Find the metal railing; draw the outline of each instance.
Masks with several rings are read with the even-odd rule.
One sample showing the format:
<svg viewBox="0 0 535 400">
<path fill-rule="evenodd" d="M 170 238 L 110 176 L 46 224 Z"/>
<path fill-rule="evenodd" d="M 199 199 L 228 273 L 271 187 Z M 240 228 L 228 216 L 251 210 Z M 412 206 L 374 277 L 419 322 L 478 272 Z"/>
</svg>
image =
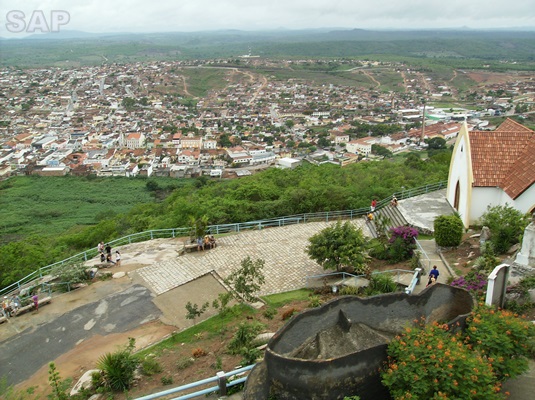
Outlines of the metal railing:
<svg viewBox="0 0 535 400">
<path fill-rule="evenodd" d="M 354 279 L 354 284 L 358 283 L 359 280 L 363 279 L 367 279 L 365 274 L 357 275 L 345 272 L 334 272 L 331 273 L 307 276 L 305 279 L 305 287 L 308 288 L 319 287 L 327 285 L 332 286 L 336 284 L 336 286 L 343 285 L 351 279 Z M 403 274 L 414 274 L 415 271 L 411 270 L 393 269 L 394 270 L 378 271 L 373 271 L 371 275 L 389 274 L 395 276 L 395 282 L 400 283 L 400 276 Z M 337 281 L 335 277 L 341 277 Z M 313 283 L 317 281 L 317 285 Z"/>
<path fill-rule="evenodd" d="M 242 231 L 263 229 L 273 227 L 279 227 L 309 222 L 334 221 L 341 219 L 353 219 L 365 215 L 370 211 L 369 207 L 359 208 L 360 209 L 299 214 L 284 217 L 237 223 L 211 225 L 207 227 L 207 233 L 215 235 L 230 233 L 237 233 Z M 58 262 L 42 267 L 16 282 L 0 290 L 0 295 L 4 295 L 28 286 L 34 281 L 42 278 L 47 275 L 53 274 L 53 270 L 62 266 L 86 262 L 99 254 L 96 247 L 77 254 Z M 108 242 L 113 248 L 133 243 L 160 238 L 190 237 L 191 228 L 185 227 L 183 228 L 159 229 L 140 232 L 116 239 Z M 393 194 L 400 200 L 442 189 L 447 186 L 448 182 L 444 181 L 412 189 L 405 189 L 399 192 Z M 378 201 L 377 210 L 389 204 L 391 197 Z"/>
<path fill-rule="evenodd" d="M 417 248 L 418 249 L 414 250 L 420 254 L 419 261 L 419 263 L 423 270 L 426 271 L 430 271 L 431 269 L 431 260 L 427 253 L 423 248 L 420 242 L 416 239 L 415 241 L 416 241 Z"/>
<path fill-rule="evenodd" d="M 195 382 L 170 389 L 160 392 L 137 398 L 136 400 L 151 400 L 156 399 L 173 394 L 182 392 L 201 386 L 217 382 L 217 385 L 178 397 L 175 397 L 171 400 L 184 400 L 206 395 L 212 393 L 219 392 L 220 396 L 226 396 L 228 388 L 245 382 L 248 376 L 245 376 L 231 380 L 228 379 L 238 375 L 241 375 L 250 370 L 254 367 L 254 365 L 250 365 L 230 372 L 220 372 L 215 376 Z"/>
</svg>

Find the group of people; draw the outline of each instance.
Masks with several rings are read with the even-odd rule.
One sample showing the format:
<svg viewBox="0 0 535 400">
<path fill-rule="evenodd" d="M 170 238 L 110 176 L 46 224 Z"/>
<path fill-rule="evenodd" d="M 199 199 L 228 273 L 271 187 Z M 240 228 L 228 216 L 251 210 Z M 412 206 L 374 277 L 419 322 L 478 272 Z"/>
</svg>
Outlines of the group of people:
<svg viewBox="0 0 535 400">
<path fill-rule="evenodd" d="M 374 218 L 374 213 L 376 209 L 377 205 L 377 200 L 374 198 L 371 203 L 370 207 L 370 211 L 368 212 L 366 216 L 369 221 L 372 221 Z M 397 207 L 398 203 L 398 201 L 395 195 L 393 195 L 391 201 L 390 200 L 390 205 L 393 207 Z"/>
<path fill-rule="evenodd" d="M 22 307 L 22 301 L 20 297 L 16 294 L 12 294 L 10 297 L 4 296 L 1 306 L 2 308 L 2 313 L 5 318 L 16 316 L 19 311 Z M 39 303 L 38 299 L 38 295 L 34 294 L 31 298 L 33 302 L 34 308 L 37 313 L 38 310 Z"/>
<path fill-rule="evenodd" d="M 112 248 L 110 244 L 109 243 L 105 245 L 102 241 L 98 244 L 97 249 L 100 255 L 100 259 L 102 263 L 105 262 L 114 264 L 118 266 L 120 265 L 121 257 L 119 250 L 115 250 L 115 261 L 113 261 L 112 256 Z"/>
<path fill-rule="evenodd" d="M 202 237 L 197 238 L 197 250 L 199 251 L 207 249 L 211 249 L 216 247 L 216 241 L 214 236 L 212 235 L 205 235 L 203 239 Z"/>
<path fill-rule="evenodd" d="M 9 299 L 8 296 L 4 296 L 2 303 L 2 312 L 3 316 L 7 317 L 11 317 L 17 314 L 18 310 L 22 307 L 22 303 L 19 297 L 15 295 L 12 295 Z"/>
</svg>

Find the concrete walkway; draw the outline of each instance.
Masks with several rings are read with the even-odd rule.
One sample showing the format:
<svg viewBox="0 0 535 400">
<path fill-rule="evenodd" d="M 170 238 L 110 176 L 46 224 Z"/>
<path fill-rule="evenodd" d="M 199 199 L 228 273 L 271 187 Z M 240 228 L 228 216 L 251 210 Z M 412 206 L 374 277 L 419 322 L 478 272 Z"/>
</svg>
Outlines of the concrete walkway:
<svg viewBox="0 0 535 400">
<path fill-rule="evenodd" d="M 314 222 L 277 228 L 247 231 L 218 238 L 216 248 L 199 252 L 188 253 L 178 256 L 178 250 L 183 244 L 177 239 L 157 239 L 156 247 L 152 241 L 129 245 L 121 248 L 122 263 L 126 264 L 133 261 L 148 265 L 128 273 L 131 277 L 139 279 L 157 296 L 209 273 L 214 270 L 223 280 L 240 266 L 241 261 L 247 257 L 264 260 L 265 283 L 258 294 L 264 295 L 294 290 L 305 286 L 307 276 L 325 273 L 324 269 L 309 258 L 305 251 L 309 238 L 334 222 Z M 362 228 L 365 234 L 370 234 L 362 218 L 351 221 L 355 226 Z"/>
</svg>

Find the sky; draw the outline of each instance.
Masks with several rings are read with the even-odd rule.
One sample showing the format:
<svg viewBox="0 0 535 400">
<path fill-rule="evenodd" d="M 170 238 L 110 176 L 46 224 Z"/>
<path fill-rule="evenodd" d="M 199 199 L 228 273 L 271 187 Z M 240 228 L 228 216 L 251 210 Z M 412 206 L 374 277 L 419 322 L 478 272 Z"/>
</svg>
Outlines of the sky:
<svg viewBox="0 0 535 400">
<path fill-rule="evenodd" d="M 184 32 L 225 29 L 253 30 L 323 28 L 400 29 L 471 28 L 475 29 L 535 27 L 535 0 L 516 0 L 512 2 L 491 0 L 308 0 L 92 0 L 1 0 L 0 5 L 0 37 L 22 37 L 32 33 L 40 33 L 47 30 L 73 30 L 97 33 L 118 32 Z"/>
</svg>

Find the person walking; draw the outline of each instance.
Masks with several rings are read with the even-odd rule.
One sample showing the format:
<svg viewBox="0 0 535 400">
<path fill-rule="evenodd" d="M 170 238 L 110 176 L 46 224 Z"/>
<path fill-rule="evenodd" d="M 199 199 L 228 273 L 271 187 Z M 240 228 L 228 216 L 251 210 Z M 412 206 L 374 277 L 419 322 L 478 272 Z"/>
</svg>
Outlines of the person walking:
<svg viewBox="0 0 535 400">
<path fill-rule="evenodd" d="M 438 280 L 439 272 L 436 265 L 435 265 L 431 271 L 430 270 L 429 277 L 428 286 L 434 283 Z"/>
</svg>

